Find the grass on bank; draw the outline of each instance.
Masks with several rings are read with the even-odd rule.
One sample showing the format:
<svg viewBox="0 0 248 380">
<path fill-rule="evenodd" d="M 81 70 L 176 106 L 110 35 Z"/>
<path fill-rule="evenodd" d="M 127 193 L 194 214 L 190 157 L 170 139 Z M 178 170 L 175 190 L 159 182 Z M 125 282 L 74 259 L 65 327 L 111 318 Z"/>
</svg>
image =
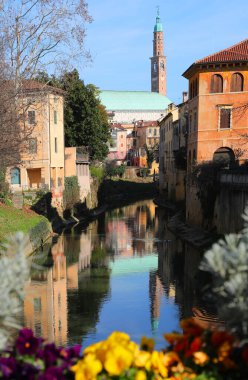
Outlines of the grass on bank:
<svg viewBox="0 0 248 380">
<path fill-rule="evenodd" d="M 44 217 L 38 215 L 29 209 L 20 210 L 10 206 L 0 203 L 0 241 L 2 241 L 9 235 L 18 231 L 22 231 L 27 234 L 30 230 L 30 229 L 37 225 L 40 221 L 44 219 Z"/>
</svg>

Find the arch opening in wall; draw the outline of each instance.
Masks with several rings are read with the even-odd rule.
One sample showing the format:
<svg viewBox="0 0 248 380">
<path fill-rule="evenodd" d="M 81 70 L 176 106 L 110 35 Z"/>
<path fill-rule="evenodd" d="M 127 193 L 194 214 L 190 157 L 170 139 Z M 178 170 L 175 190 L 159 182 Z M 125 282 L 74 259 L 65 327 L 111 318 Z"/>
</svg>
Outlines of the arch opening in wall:
<svg viewBox="0 0 248 380">
<path fill-rule="evenodd" d="M 10 170 L 11 182 L 11 184 L 16 185 L 20 185 L 21 183 L 20 169 L 16 167 L 15 167 Z"/>
<path fill-rule="evenodd" d="M 230 167 L 235 161 L 235 156 L 233 150 L 230 148 L 225 147 L 221 147 L 214 152 L 213 157 L 213 162 L 224 167 Z"/>
<path fill-rule="evenodd" d="M 221 75 L 219 74 L 215 74 L 211 76 L 210 93 L 223 93 L 223 79 Z"/>
<path fill-rule="evenodd" d="M 231 81 L 230 92 L 242 92 L 243 90 L 244 79 L 242 74 L 238 73 L 234 73 L 232 76 Z"/>
</svg>

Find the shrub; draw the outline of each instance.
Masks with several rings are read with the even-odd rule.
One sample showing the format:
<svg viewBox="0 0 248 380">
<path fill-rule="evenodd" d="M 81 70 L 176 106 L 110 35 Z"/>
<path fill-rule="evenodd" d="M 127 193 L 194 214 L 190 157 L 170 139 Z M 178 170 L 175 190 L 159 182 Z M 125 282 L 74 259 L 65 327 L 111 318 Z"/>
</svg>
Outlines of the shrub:
<svg viewBox="0 0 248 380">
<path fill-rule="evenodd" d="M 78 179 L 76 176 L 72 176 L 70 177 L 65 177 L 65 188 L 63 192 L 63 199 L 64 209 L 67 210 L 71 210 L 76 203 L 79 202 L 80 198 L 80 188 L 78 183 Z"/>
<path fill-rule="evenodd" d="M 6 174 L 6 170 L 4 168 L 0 168 L 0 200 L 2 199 L 4 201 L 8 199 L 9 191 L 9 186 L 7 182 L 5 180 Z"/>
<path fill-rule="evenodd" d="M 30 230 L 29 233 L 30 240 L 34 247 L 38 247 L 44 241 L 45 241 L 51 231 L 51 228 L 49 222 L 46 218 L 44 218 Z"/>
<path fill-rule="evenodd" d="M 0 350 L 4 349 L 10 341 L 13 328 L 20 328 L 18 321 L 16 317 L 22 310 L 22 300 L 24 296 L 24 287 L 29 275 L 29 267 L 25 255 L 26 246 L 28 242 L 22 233 L 20 232 L 9 238 L 6 244 L 1 248 L 0 255 Z"/>
<path fill-rule="evenodd" d="M 90 173 L 92 177 L 97 178 L 100 182 L 104 179 L 105 173 L 105 169 L 103 167 L 91 166 L 90 167 Z"/>
<path fill-rule="evenodd" d="M 125 172 L 126 166 L 124 165 L 112 165 L 110 164 L 106 166 L 106 176 L 110 177 L 123 177 L 123 176 Z"/>
</svg>

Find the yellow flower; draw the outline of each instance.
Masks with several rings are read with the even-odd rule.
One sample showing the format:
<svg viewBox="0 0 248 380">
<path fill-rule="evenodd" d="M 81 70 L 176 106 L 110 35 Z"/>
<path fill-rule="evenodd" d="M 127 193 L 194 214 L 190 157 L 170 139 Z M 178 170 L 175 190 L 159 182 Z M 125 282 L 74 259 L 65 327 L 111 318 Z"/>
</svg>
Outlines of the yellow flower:
<svg viewBox="0 0 248 380">
<path fill-rule="evenodd" d="M 136 373 L 135 378 L 135 380 L 145 380 L 147 379 L 146 372 L 142 370 L 140 370 Z"/>
<path fill-rule="evenodd" d="M 75 372 L 75 380 L 95 380 L 97 375 L 102 371 L 102 365 L 100 361 L 96 359 L 96 358 L 93 354 L 89 354 L 70 369 L 74 372 Z"/>
<path fill-rule="evenodd" d="M 195 363 L 195 364 L 203 366 L 210 360 L 209 356 L 204 352 L 202 351 L 198 351 L 193 353 L 193 359 Z"/>
<path fill-rule="evenodd" d="M 115 331 L 108 337 L 107 341 L 110 342 L 117 342 L 123 344 L 128 344 L 126 343 L 130 342 L 130 336 L 128 334 L 121 332 Z"/>
<path fill-rule="evenodd" d="M 104 342 L 100 341 L 100 342 L 95 343 L 85 348 L 84 353 L 85 354 L 91 353 L 95 353 L 97 349 L 99 349 Z"/>
<path fill-rule="evenodd" d="M 143 367 L 147 367 L 146 366 L 148 362 L 151 357 L 151 354 L 149 352 L 140 350 L 136 353 L 134 361 L 134 365 L 139 368 Z"/>
<path fill-rule="evenodd" d="M 133 356 L 131 352 L 127 349 L 121 346 L 117 346 L 107 352 L 105 363 L 104 361 L 104 366 L 106 370 L 110 375 L 117 376 L 121 374 L 125 369 L 128 369 L 131 365 L 133 360 Z"/>
<path fill-rule="evenodd" d="M 140 345 L 142 350 L 150 352 L 152 352 L 154 348 L 154 339 L 145 337 L 144 335 L 141 339 L 141 343 Z"/>
<path fill-rule="evenodd" d="M 167 377 L 168 375 L 168 371 L 164 364 L 163 363 L 163 359 L 164 355 L 163 352 L 154 351 L 151 355 L 151 369 L 158 373 L 163 377 Z"/>
<path fill-rule="evenodd" d="M 165 353 L 163 358 L 163 362 L 166 367 L 171 366 L 169 365 L 175 364 L 180 361 L 179 357 L 177 353 L 173 351 L 172 351 Z"/>
<path fill-rule="evenodd" d="M 134 343 L 136 342 L 130 341 L 126 346 L 127 350 L 128 349 L 134 354 L 138 352 L 139 352 L 139 348 L 138 344 Z"/>
</svg>

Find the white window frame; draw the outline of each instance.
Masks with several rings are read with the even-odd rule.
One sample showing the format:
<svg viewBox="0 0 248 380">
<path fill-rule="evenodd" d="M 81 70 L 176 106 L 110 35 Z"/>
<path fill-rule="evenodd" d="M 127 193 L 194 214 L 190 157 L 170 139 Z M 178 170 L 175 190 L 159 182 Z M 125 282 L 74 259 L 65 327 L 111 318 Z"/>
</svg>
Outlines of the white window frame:
<svg viewBox="0 0 248 380">
<path fill-rule="evenodd" d="M 232 105 L 220 105 L 216 106 L 218 107 L 218 131 L 222 131 L 231 130 L 233 126 L 232 121 L 232 109 L 233 109 Z M 231 110 L 230 115 L 230 127 L 228 128 L 222 128 L 220 127 L 221 119 L 221 110 L 223 109 L 229 109 Z"/>
</svg>

